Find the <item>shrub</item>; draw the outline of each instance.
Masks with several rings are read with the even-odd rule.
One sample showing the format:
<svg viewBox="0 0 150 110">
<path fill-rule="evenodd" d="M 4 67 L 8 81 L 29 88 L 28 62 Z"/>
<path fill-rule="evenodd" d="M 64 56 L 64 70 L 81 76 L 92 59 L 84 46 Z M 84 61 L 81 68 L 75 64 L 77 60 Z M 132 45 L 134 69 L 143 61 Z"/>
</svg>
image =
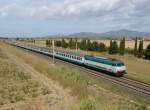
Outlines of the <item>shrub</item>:
<svg viewBox="0 0 150 110">
<path fill-rule="evenodd" d="M 134 54 L 134 50 L 130 48 L 126 48 L 125 51 L 125 53 L 130 54 Z"/>
<path fill-rule="evenodd" d="M 99 46 L 98 51 L 103 52 L 107 51 L 106 45 L 103 43 L 99 43 Z"/>
<path fill-rule="evenodd" d="M 91 100 L 88 99 L 87 101 L 86 99 L 81 101 L 80 110 L 96 110 L 95 102 Z"/>
</svg>

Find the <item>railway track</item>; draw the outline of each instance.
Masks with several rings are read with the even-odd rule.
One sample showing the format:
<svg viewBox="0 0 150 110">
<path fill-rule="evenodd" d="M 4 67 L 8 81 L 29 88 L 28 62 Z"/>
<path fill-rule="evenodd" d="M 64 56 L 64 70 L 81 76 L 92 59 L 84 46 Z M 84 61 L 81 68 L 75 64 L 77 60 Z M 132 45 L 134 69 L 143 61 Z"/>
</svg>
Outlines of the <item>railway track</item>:
<svg viewBox="0 0 150 110">
<path fill-rule="evenodd" d="M 70 63 L 69 62 L 61 61 L 62 62 L 66 64 L 68 64 L 73 67 L 76 68 L 77 68 L 86 73 L 91 74 L 97 77 L 110 81 L 115 84 L 120 85 L 124 87 L 128 88 L 137 92 L 145 95 L 149 97 L 150 97 L 150 85 L 148 84 L 143 83 L 138 81 L 132 80 L 125 77 L 120 77 L 120 78 L 107 75 L 94 70 L 89 69 L 84 67 L 81 67 L 81 66 Z M 60 60 L 59 61 L 60 63 Z"/>
<path fill-rule="evenodd" d="M 134 91 L 143 95 L 145 95 L 149 97 L 150 97 L 150 84 L 147 84 L 137 81 L 124 77 L 120 77 L 120 78 L 107 75 L 97 71 L 81 66 L 68 62 L 62 60 L 56 59 L 56 61 L 60 63 L 61 61 L 61 63 L 66 64 L 74 68 L 76 68 L 86 73 L 90 74 L 99 78 L 106 79 L 104 80 L 110 81 L 115 84 L 120 85 L 124 87 Z"/>
</svg>

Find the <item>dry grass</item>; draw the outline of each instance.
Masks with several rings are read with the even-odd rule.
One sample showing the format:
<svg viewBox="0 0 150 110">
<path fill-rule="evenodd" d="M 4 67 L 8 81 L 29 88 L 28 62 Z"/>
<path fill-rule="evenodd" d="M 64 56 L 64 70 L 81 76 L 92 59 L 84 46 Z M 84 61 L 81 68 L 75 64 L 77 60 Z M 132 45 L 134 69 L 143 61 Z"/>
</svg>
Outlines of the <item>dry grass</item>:
<svg viewBox="0 0 150 110">
<path fill-rule="evenodd" d="M 70 94 L 72 94 L 75 98 L 76 96 L 78 97 L 71 106 L 68 110 L 79 110 L 80 106 L 80 100 L 81 102 L 81 107 L 83 102 L 82 100 L 91 100 L 95 102 L 95 109 L 98 110 L 123 110 L 131 109 L 134 110 L 140 109 L 142 110 L 142 106 L 143 106 L 144 106 L 141 101 L 134 98 L 136 97 L 131 97 L 127 91 L 127 93 L 119 89 L 114 89 L 117 87 L 112 85 L 108 85 L 108 83 L 103 81 L 94 79 L 89 76 L 84 74 L 79 71 L 74 69 L 70 69 L 67 67 L 58 63 L 57 66 L 53 65 L 50 60 L 45 59 L 40 56 L 32 54 L 27 51 L 19 50 L 15 48 L 5 45 L 5 49 L 9 49 L 10 53 L 13 54 L 21 59 L 36 70 L 50 78 L 57 81 L 65 88 L 71 88 L 71 90 Z M 58 104 L 56 108 L 59 108 L 60 107 Z M 99 85 L 103 86 L 104 88 L 101 88 Z M 105 87 L 106 89 L 107 87 L 108 91 L 104 89 Z M 141 105 L 138 103 L 141 103 L 142 105 L 141 107 Z M 114 92 L 114 91 L 118 91 L 119 92 Z M 116 93 L 118 94 L 120 95 L 116 95 Z M 62 106 L 61 106 L 62 108 L 64 107 Z"/>
<path fill-rule="evenodd" d="M 47 110 L 51 109 L 53 110 L 57 110 L 55 106 L 59 107 L 60 106 L 64 105 L 64 109 L 68 107 L 67 102 L 68 104 L 67 99 L 69 99 L 67 96 L 67 92 L 63 93 L 66 92 L 58 85 L 46 78 L 43 79 L 43 76 L 37 74 L 39 74 L 39 73 L 31 69 L 30 68 L 30 67 L 20 60 L 16 58 L 16 57 L 11 49 L 13 49 L 0 42 L 0 90 L 0 110 Z M 24 72 L 24 68 L 21 66 L 26 66 L 24 67 L 28 70 Z M 67 97 L 66 98 L 64 101 L 63 96 Z M 70 102 L 72 102 L 71 99 Z M 16 52 L 18 51 L 13 51 Z"/>
<path fill-rule="evenodd" d="M 113 58 L 121 60 L 125 62 L 127 69 L 127 73 L 129 73 L 124 76 L 137 80 L 147 83 L 149 83 L 150 85 L 150 61 L 148 61 L 134 57 L 133 55 L 126 55 L 122 57 L 123 56 L 115 55 L 110 55 L 106 53 L 95 52 L 88 52 L 88 54 L 92 54 L 95 53 L 94 54 L 106 57 Z M 134 41 L 126 41 L 126 48 L 134 48 Z M 42 40 L 37 40 L 35 43 L 35 45 L 45 46 L 45 40 L 40 39 Z M 102 42 L 106 44 L 108 47 L 110 42 L 109 40 L 97 40 L 98 42 Z M 150 42 L 148 41 L 144 41 L 144 48 L 146 48 L 146 47 Z M 78 51 L 79 53 L 83 53 L 87 54 L 87 52 L 79 50 Z M 68 49 L 65 51 L 70 51 L 74 52 L 74 50 L 70 50 Z M 119 40 L 118 43 L 119 45 Z"/>
<path fill-rule="evenodd" d="M 30 74 L 23 71 L 15 64 L 4 54 L 4 53 L 0 55 L 0 107 L 1 107 L 6 104 L 17 103 L 15 102 L 23 101 L 29 98 L 33 98 L 37 97 L 42 94 L 45 95 L 49 93 L 49 90 L 47 89 L 45 89 L 45 87 L 37 82 L 37 81 L 32 78 Z M 44 91 L 48 91 L 47 93 Z M 1 49 L 0 52 L 2 53 Z"/>
</svg>

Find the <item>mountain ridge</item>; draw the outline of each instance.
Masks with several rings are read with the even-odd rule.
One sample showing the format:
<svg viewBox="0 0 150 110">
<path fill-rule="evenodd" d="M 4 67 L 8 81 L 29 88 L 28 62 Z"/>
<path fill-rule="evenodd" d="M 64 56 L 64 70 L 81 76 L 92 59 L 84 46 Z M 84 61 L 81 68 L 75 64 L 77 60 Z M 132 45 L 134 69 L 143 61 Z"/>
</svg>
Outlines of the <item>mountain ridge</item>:
<svg viewBox="0 0 150 110">
<path fill-rule="evenodd" d="M 100 33 L 88 32 L 81 32 L 68 35 L 68 36 L 81 37 L 150 37 L 150 33 L 148 32 L 142 32 L 129 30 L 125 29 L 120 29 L 122 30 L 113 31 L 109 31 L 104 33 Z"/>
</svg>

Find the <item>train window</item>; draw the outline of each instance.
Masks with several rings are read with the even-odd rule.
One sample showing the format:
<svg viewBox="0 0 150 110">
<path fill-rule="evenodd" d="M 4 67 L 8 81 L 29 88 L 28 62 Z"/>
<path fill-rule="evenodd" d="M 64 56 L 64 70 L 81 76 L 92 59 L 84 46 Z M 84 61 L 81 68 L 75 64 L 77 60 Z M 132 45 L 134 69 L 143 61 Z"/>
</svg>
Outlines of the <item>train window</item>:
<svg viewBox="0 0 150 110">
<path fill-rule="evenodd" d="M 122 63 L 118 63 L 117 66 L 124 66 L 124 64 Z"/>
<path fill-rule="evenodd" d="M 116 64 L 112 64 L 112 66 L 116 66 Z"/>
</svg>

